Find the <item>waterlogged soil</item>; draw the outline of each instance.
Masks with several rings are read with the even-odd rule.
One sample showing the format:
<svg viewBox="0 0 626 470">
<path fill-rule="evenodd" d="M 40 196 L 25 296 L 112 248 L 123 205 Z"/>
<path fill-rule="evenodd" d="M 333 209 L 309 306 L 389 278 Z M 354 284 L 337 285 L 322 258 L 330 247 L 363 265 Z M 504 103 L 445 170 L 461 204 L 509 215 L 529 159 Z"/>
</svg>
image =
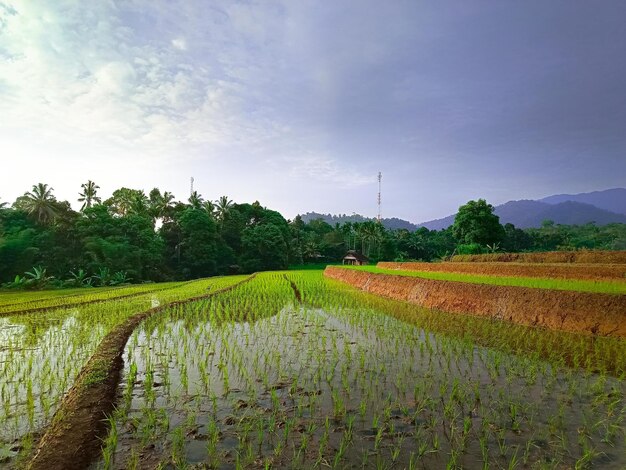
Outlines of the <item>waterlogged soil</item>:
<svg viewBox="0 0 626 470">
<path fill-rule="evenodd" d="M 477 468 L 488 462 L 491 468 L 572 468 L 577 465 L 615 469 L 626 469 L 626 450 L 624 430 L 626 384 L 621 379 L 551 366 L 547 363 L 482 348 L 466 341 L 434 335 L 380 312 L 365 309 L 315 308 L 294 303 L 273 316 L 253 322 L 218 322 L 196 315 L 191 319 L 180 312 L 144 323 L 130 339 L 125 354 L 125 370 L 111 432 L 103 444 L 103 458 L 93 468 L 356 468 Z"/>
<path fill-rule="evenodd" d="M 176 289 L 165 289 L 122 301 L 116 300 L 76 308 L 62 309 L 0 318 L 0 468 L 20 468 L 30 456 L 45 426 L 49 424 L 62 399 L 73 383 L 78 374 L 107 332 L 133 314 L 158 306 L 161 302 L 190 295 L 208 292 L 210 281 L 204 280 Z"/>
</svg>

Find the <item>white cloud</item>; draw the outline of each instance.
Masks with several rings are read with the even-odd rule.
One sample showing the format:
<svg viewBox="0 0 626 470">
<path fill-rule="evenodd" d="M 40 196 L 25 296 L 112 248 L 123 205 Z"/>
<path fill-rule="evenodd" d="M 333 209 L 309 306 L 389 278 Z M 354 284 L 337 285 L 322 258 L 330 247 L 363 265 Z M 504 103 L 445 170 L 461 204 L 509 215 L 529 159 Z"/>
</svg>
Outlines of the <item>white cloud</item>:
<svg viewBox="0 0 626 470">
<path fill-rule="evenodd" d="M 176 49 L 183 51 L 187 50 L 187 44 L 185 39 L 183 38 L 177 38 L 170 41 L 172 42 L 172 46 Z"/>
<path fill-rule="evenodd" d="M 357 187 L 372 184 L 375 180 L 375 176 L 364 174 L 357 168 L 348 167 L 339 163 L 330 157 L 317 155 L 306 155 L 308 156 L 290 157 L 281 159 L 280 164 L 289 169 L 289 172 L 292 177 L 306 181 L 312 179 L 317 182 L 321 182 L 351 187 Z"/>
<path fill-rule="evenodd" d="M 0 198 L 13 199 L 38 181 L 52 182 L 60 198 L 75 198 L 75 190 L 87 178 L 96 179 L 101 187 L 124 184 L 150 189 L 158 172 L 170 171 L 163 179 L 168 183 L 172 171 L 210 174 L 214 167 L 237 176 L 232 182 L 218 178 L 223 191 L 243 180 L 256 183 L 258 172 L 267 170 L 266 179 L 292 178 L 306 184 L 325 182 L 351 188 L 371 183 L 371 177 L 341 163 L 331 149 L 320 147 L 326 136 L 323 127 L 311 126 L 306 107 L 311 100 L 306 59 L 299 56 L 294 64 L 293 47 L 285 46 L 286 30 L 293 27 L 282 2 L 242 3 L 208 6 L 194 2 L 147 2 L 134 0 L 85 3 L 78 0 L 32 1 L 4 0 L 8 7 L 0 10 L 0 175 L 11 174 L 12 178 L 2 178 Z M 249 192 L 263 192 L 254 186 Z"/>
</svg>

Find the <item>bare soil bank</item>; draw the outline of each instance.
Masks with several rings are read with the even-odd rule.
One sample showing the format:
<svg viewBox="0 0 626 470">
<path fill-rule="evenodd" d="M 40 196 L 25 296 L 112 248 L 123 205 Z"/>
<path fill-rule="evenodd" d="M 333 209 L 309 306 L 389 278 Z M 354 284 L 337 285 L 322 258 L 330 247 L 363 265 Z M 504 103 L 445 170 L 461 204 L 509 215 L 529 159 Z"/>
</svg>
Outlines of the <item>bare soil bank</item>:
<svg viewBox="0 0 626 470">
<path fill-rule="evenodd" d="M 555 264 L 547 263 L 525 263 L 513 262 L 509 263 L 493 262 L 482 262 L 478 263 L 456 262 L 429 263 L 419 262 L 379 262 L 377 266 L 386 269 L 433 272 L 450 272 L 483 275 L 534 277 L 545 278 L 568 279 L 613 280 L 620 279 L 626 281 L 626 264 L 598 264 L 564 263 Z"/>
<path fill-rule="evenodd" d="M 330 266 L 324 271 L 324 276 L 345 282 L 362 290 L 392 299 L 411 302 L 424 307 L 455 313 L 462 313 L 505 320 L 528 326 L 537 326 L 552 329 L 593 335 L 626 337 L 626 296 L 506 286 L 488 285 L 426 279 L 395 275 L 378 274 L 338 267 Z"/>
<path fill-rule="evenodd" d="M 561 251 L 547 252 L 525 253 L 497 253 L 477 255 L 457 255 L 452 257 L 451 262 L 514 262 L 537 263 L 591 263 L 614 264 L 626 264 L 626 251 L 607 251 L 582 250 L 578 251 Z"/>
</svg>

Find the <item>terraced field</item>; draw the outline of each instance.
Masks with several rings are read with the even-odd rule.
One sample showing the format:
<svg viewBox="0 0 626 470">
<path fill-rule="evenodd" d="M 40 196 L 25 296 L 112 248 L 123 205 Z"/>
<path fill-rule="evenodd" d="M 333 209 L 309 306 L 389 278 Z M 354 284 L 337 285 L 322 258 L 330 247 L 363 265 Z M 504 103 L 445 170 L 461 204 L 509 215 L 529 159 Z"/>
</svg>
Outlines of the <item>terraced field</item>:
<svg viewBox="0 0 626 470">
<path fill-rule="evenodd" d="M 129 317 L 158 305 L 208 293 L 218 278 L 182 283 L 154 284 L 124 288 L 90 290 L 82 295 L 73 292 L 68 296 L 62 296 L 56 291 L 38 293 L 38 300 L 30 292 L 24 295 L 27 300 L 15 302 L 19 297 L 11 293 L 6 301 L 3 292 L 0 297 L 6 303 L 12 303 L 10 313 L 6 311 L 0 321 L 0 396 L 2 400 L 0 411 L 0 462 L 21 461 L 28 457 L 43 428 L 49 423 L 63 396 L 71 386 L 79 372 L 106 334 Z M 60 303 L 63 298 L 73 305 L 69 308 Z M 19 310 L 19 306 L 37 311 L 29 313 Z"/>
<path fill-rule="evenodd" d="M 624 423 L 626 416 L 626 340 L 618 337 L 598 337 L 517 325 L 510 322 L 437 311 L 368 293 L 324 276 L 322 271 L 290 271 L 196 281 L 117 300 L 107 300 L 74 308 L 16 315 L 1 319 L 3 373 L 0 377 L 4 407 L 2 418 L 3 465 L 9 468 L 67 468 L 68 462 L 87 468 L 324 468 L 625 468 L 626 462 Z M 112 382 L 117 398 L 95 443 L 85 444 L 83 427 L 65 425 L 84 410 L 80 401 L 100 391 L 112 375 L 94 367 L 108 339 L 115 338 L 123 325 L 130 326 L 120 348 L 121 374 Z"/>
<path fill-rule="evenodd" d="M 530 277 L 526 276 L 509 276 L 476 274 L 442 270 L 438 271 L 391 269 L 375 266 L 344 266 L 345 269 L 352 269 L 374 273 L 397 275 L 429 279 L 478 284 L 505 286 L 527 287 L 541 289 L 564 290 L 580 292 L 589 292 L 615 294 L 622 295 L 626 294 L 626 280 L 616 280 L 562 279 Z"/>
</svg>

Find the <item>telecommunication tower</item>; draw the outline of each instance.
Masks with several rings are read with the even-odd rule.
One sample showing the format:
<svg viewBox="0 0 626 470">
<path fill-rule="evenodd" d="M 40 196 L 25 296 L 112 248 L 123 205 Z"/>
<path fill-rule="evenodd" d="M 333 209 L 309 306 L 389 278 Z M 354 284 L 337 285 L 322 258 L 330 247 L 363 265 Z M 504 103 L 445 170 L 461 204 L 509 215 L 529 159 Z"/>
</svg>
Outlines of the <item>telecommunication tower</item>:
<svg viewBox="0 0 626 470">
<path fill-rule="evenodd" d="M 377 200 L 378 208 L 378 214 L 377 219 L 380 224 L 382 220 L 381 213 L 381 190 L 382 174 L 379 170 L 378 177 L 378 196 Z"/>
</svg>

